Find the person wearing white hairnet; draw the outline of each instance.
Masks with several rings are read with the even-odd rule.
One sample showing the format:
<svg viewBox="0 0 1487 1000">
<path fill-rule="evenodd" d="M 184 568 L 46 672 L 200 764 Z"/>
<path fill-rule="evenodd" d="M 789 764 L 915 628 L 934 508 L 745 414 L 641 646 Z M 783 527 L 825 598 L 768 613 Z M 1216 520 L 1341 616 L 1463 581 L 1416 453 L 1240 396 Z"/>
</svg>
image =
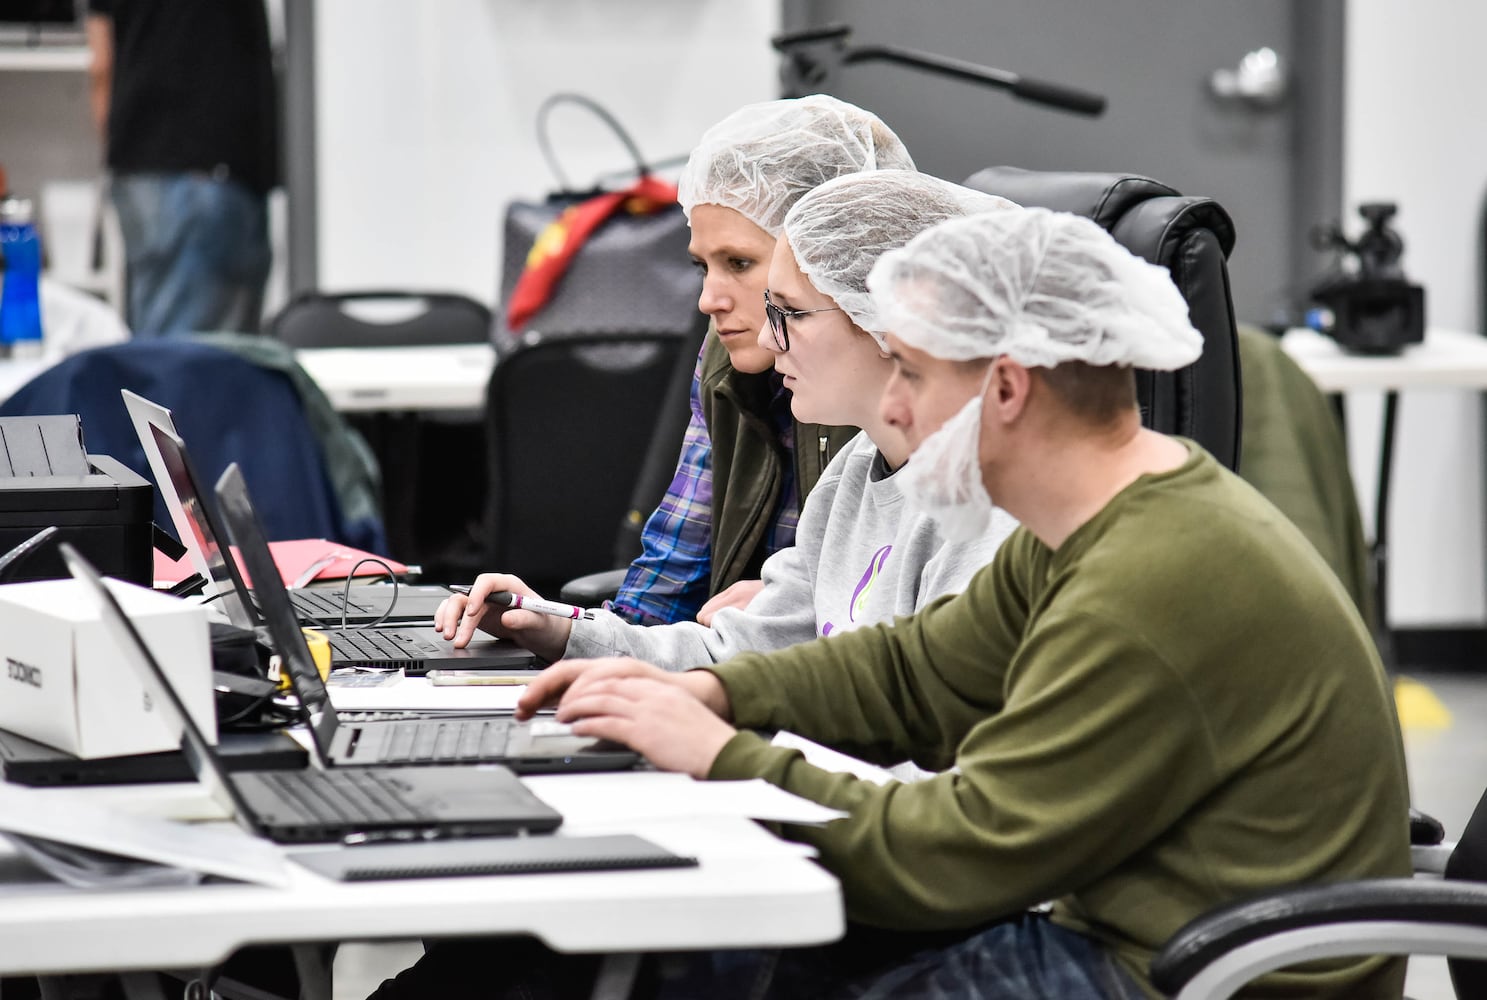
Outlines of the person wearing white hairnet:
<svg viewBox="0 0 1487 1000">
<path fill-rule="evenodd" d="M 1038 209 L 1006 209 L 943 222 L 880 258 L 867 281 L 897 367 L 883 397 L 883 415 L 914 447 L 900 487 L 957 539 L 984 532 L 994 502 L 1023 523 L 961 594 L 931 603 L 916 616 L 676 675 L 632 659 L 560 661 L 527 687 L 518 715 L 552 702 L 577 734 L 624 741 L 660 768 L 712 779 L 760 778 L 849 815 L 820 827 L 788 827 L 841 882 L 851 925 L 844 940 L 827 948 L 784 951 L 757 966 L 774 978 L 757 996 L 1155 997 L 1147 966 L 1156 950 L 1187 921 L 1221 904 L 1292 884 L 1409 875 L 1407 780 L 1391 692 L 1369 633 L 1340 583 L 1286 517 L 1194 443 L 1142 428 L 1132 368 L 1176 369 L 1195 361 L 1203 346 L 1166 271 L 1136 259 L 1091 221 Z M 1267 976 L 1244 996 L 1399 997 L 1405 968 L 1402 958 L 1333 959 Z M 778 727 L 878 761 L 904 756 L 942 773 L 921 782 L 881 785 L 821 769 L 753 731 Z M 737 954 L 697 960 L 721 990 L 740 981 Z"/>
<path fill-rule="evenodd" d="M 883 419 L 878 402 L 894 368 L 882 342 L 886 328 L 867 290 L 867 276 L 876 260 L 936 223 L 967 214 L 1011 206 L 1003 199 L 913 171 L 882 170 L 846 175 L 807 192 L 787 214 L 768 269 L 767 322 L 755 339 L 791 392 L 791 407 L 797 421 L 864 428 L 831 462 L 803 507 L 794 544 L 773 554 L 763 565 L 763 589 L 745 609 L 723 608 L 707 627 L 696 621 L 662 626 L 634 625 L 603 609 L 582 621 L 514 609 L 500 615 L 501 631 L 545 659 L 627 654 L 676 671 L 748 651 L 769 650 L 913 613 L 936 596 L 961 590 L 1016 525 L 1000 511 L 978 538 L 950 547 L 931 516 L 908 509 L 898 480 L 909 449 L 903 435 Z M 485 582 L 494 588 L 533 594 L 516 576 L 497 576 Z M 449 637 L 462 646 L 474 635 L 476 623 L 468 618 Z"/>
<path fill-rule="evenodd" d="M 772 370 L 773 356 L 756 342 L 764 321 L 763 293 L 771 255 L 787 211 L 806 193 L 826 180 L 861 171 L 914 168 L 909 152 L 888 126 L 868 111 L 824 94 L 745 105 L 705 131 L 679 178 L 679 199 L 691 226 L 690 252 L 703 278 L 698 308 L 712 321 L 691 385 L 691 414 L 673 481 L 641 532 L 642 549 L 608 608 L 629 622 L 655 624 L 709 618 L 721 606 L 744 606 L 758 589 L 762 561 L 793 542 L 801 504 L 829 462 L 858 429 L 792 420 L 788 393 Z M 476 619 L 484 614 L 484 594 L 504 588 L 487 574 L 476 580 L 471 600 L 453 598 L 439 612 L 436 623 L 451 635 L 468 609 Z"/>
</svg>

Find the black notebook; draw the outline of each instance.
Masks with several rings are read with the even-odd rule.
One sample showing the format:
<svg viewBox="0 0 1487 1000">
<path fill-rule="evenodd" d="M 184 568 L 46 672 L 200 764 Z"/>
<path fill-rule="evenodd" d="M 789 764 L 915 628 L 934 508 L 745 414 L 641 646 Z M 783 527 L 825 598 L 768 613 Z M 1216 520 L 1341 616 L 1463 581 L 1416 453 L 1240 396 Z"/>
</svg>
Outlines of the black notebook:
<svg viewBox="0 0 1487 1000">
<path fill-rule="evenodd" d="M 29 786 L 67 786 L 195 781 L 195 774 L 180 750 L 101 758 L 81 758 L 0 729 L 0 771 L 6 781 Z M 284 732 L 227 733 L 220 736 L 218 751 L 228 771 L 256 770 L 300 770 L 308 765 L 308 752 L 301 744 Z"/>
<path fill-rule="evenodd" d="M 600 836 L 548 836 L 452 841 L 437 843 L 372 844 L 334 850 L 289 852 L 289 859 L 328 878 L 346 882 L 402 879 L 666 868 L 697 866 L 696 858 L 675 854 L 635 835 L 608 835 Z"/>
</svg>

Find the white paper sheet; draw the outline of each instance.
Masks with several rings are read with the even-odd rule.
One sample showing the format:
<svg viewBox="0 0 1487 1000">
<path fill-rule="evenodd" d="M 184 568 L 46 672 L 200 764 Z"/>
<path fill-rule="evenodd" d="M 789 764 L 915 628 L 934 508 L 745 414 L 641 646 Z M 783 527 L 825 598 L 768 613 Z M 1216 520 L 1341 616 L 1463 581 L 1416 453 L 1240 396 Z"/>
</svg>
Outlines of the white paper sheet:
<svg viewBox="0 0 1487 1000">
<path fill-rule="evenodd" d="M 327 686 L 331 703 L 339 711 L 392 711 L 479 710 L 497 712 L 513 712 L 517 701 L 525 690 L 525 685 L 495 686 L 434 686 L 425 678 L 405 678 L 375 686 L 340 686 L 333 681 Z"/>
<path fill-rule="evenodd" d="M 882 785 L 894 780 L 896 776 L 885 769 L 829 748 L 787 731 L 778 731 L 771 741 L 772 745 L 800 750 L 809 764 L 828 771 L 851 774 L 861 779 Z"/>
<path fill-rule="evenodd" d="M 289 870 L 277 847 L 233 827 L 193 825 L 133 814 L 89 800 L 89 790 L 29 789 L 0 783 L 0 829 L 152 862 L 264 885 L 283 887 L 290 885 Z"/>
<path fill-rule="evenodd" d="M 528 776 L 522 780 L 533 792 L 565 816 L 565 822 L 581 823 L 597 821 L 629 824 L 638 821 L 720 817 L 745 818 L 804 824 L 824 823 L 847 815 L 787 792 L 760 779 L 745 781 L 696 781 L 686 775 L 660 772 L 634 772 L 622 774 L 556 775 Z"/>
</svg>

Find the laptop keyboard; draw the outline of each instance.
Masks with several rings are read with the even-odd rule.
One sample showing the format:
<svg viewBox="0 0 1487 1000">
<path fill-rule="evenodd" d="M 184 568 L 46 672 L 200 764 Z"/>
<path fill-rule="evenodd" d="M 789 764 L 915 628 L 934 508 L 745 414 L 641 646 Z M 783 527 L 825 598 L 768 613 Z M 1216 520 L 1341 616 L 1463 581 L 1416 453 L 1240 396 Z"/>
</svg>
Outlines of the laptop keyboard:
<svg viewBox="0 0 1487 1000">
<path fill-rule="evenodd" d="M 477 718 L 462 720 L 441 720 L 427 719 L 395 722 L 378 726 L 374 731 L 382 737 L 375 759 L 380 762 L 478 761 L 495 759 L 505 755 L 513 724 L 510 719 Z"/>
<path fill-rule="evenodd" d="M 328 630 L 327 634 L 334 656 L 340 661 L 405 661 L 411 659 L 426 659 L 431 651 L 431 645 L 408 637 L 400 633 L 373 629 Z"/>
<path fill-rule="evenodd" d="M 342 610 L 341 590 L 333 590 L 296 589 L 289 592 L 292 604 L 296 612 L 322 619 L 341 616 Z M 352 598 L 346 605 L 346 613 L 351 614 L 365 613 L 368 609 Z"/>
<path fill-rule="evenodd" d="M 418 823 L 428 818 L 407 802 L 393 783 L 378 774 L 350 769 L 342 771 L 325 772 L 308 769 L 300 772 L 261 772 L 262 781 L 280 794 L 285 804 L 301 813 L 302 818 L 325 824 L 340 825 Z"/>
</svg>

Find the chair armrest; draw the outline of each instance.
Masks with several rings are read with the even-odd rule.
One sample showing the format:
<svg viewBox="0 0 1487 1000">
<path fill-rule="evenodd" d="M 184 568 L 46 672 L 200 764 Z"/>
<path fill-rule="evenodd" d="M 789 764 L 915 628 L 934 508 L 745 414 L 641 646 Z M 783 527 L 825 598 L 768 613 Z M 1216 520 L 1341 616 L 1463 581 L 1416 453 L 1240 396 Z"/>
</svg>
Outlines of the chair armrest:
<svg viewBox="0 0 1487 1000">
<path fill-rule="evenodd" d="M 1287 966 L 1324 957 L 1421 952 L 1487 958 L 1487 885 L 1469 882 L 1398 878 L 1366 880 L 1289 890 L 1219 908 L 1182 927 L 1153 959 L 1150 969 L 1152 982 L 1160 991 L 1187 1000 L 1228 998 L 1256 977 Z"/>
<path fill-rule="evenodd" d="M 561 587 L 560 600 L 583 607 L 595 607 L 612 598 L 616 595 L 623 582 L 628 571 L 629 567 L 593 573 L 570 580 Z"/>
</svg>

